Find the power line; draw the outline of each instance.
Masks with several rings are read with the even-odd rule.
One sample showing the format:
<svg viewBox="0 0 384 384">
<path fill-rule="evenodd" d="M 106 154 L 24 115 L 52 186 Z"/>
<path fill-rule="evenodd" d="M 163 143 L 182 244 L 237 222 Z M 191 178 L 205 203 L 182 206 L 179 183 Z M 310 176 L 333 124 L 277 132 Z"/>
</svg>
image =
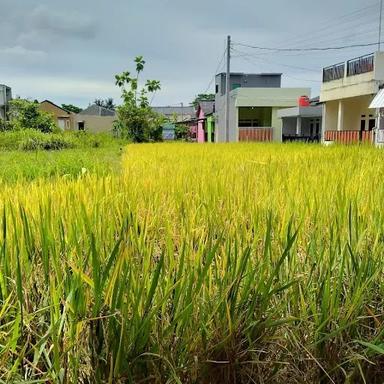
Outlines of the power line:
<svg viewBox="0 0 384 384">
<path fill-rule="evenodd" d="M 318 73 L 320 69 L 316 69 L 305 67 L 298 66 L 286 64 L 278 63 L 272 61 L 261 57 L 243 52 L 236 49 L 234 49 L 234 52 L 241 54 L 233 57 L 238 57 L 242 58 L 247 57 L 251 57 L 257 60 L 263 61 L 272 64 L 283 66 L 289 68 L 300 70 L 303 70 Z"/>
<path fill-rule="evenodd" d="M 323 82 L 319 80 L 307 79 L 296 78 L 292 76 L 284 74 L 284 76 L 289 77 L 293 79 L 303 81 L 315 83 L 320 83 Z M 257 64 L 251 60 L 246 56 L 235 56 L 242 59 L 248 62 L 253 65 L 257 66 Z M 270 63 L 276 65 L 280 65 L 287 66 L 287 65 L 275 63 L 269 61 L 269 62 Z M 268 62 L 267 60 L 260 59 L 258 58 L 261 62 L 262 61 Z"/>
<path fill-rule="evenodd" d="M 303 34 L 297 35 L 292 35 L 288 36 L 289 40 L 295 44 L 302 44 L 308 41 L 313 41 L 314 36 L 318 35 L 323 36 L 325 31 L 327 32 L 331 30 L 331 34 L 334 35 L 334 31 L 337 31 L 340 26 L 346 26 L 357 21 L 358 21 L 363 25 L 364 18 L 369 17 L 369 21 L 371 21 L 380 3 L 378 0 L 370 5 L 365 5 L 364 7 L 346 14 L 329 19 L 325 23 L 321 23 L 317 25 L 316 29 L 310 31 L 307 36 L 303 36 Z M 353 29 L 350 25 L 348 29 Z"/>
<path fill-rule="evenodd" d="M 205 95 L 208 92 L 212 85 L 216 77 L 216 75 L 222 67 L 224 62 L 224 59 L 226 56 L 227 49 L 225 49 L 223 55 L 222 55 L 220 60 L 218 64 L 214 74 L 209 83 L 204 93 Z"/>
<path fill-rule="evenodd" d="M 366 47 L 375 46 L 379 43 L 376 42 L 375 43 L 359 44 L 345 45 L 343 46 L 325 47 L 299 48 L 278 48 L 266 47 L 256 46 L 240 43 L 234 43 L 234 45 L 255 49 L 268 51 L 283 52 L 302 52 L 319 51 L 342 50 L 352 48 L 359 48 Z"/>
</svg>

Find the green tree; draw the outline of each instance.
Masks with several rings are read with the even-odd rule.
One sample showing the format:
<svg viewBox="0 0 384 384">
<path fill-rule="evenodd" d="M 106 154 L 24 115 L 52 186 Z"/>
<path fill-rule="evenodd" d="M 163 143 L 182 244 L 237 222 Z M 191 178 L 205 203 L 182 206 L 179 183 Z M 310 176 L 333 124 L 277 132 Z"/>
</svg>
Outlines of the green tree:
<svg viewBox="0 0 384 384">
<path fill-rule="evenodd" d="M 190 105 L 194 106 L 196 109 L 199 103 L 199 102 L 204 101 L 214 101 L 215 99 L 215 94 L 198 94 Z"/>
<path fill-rule="evenodd" d="M 114 102 L 113 98 L 102 99 L 98 98 L 99 99 L 95 99 L 94 104 L 98 105 L 98 106 L 106 108 L 110 110 L 115 110 L 116 108 L 116 106 Z"/>
<path fill-rule="evenodd" d="M 149 95 L 153 94 L 162 88 L 158 80 L 147 80 L 142 87 L 139 83 L 140 74 L 144 70 L 145 62 L 142 56 L 137 56 L 134 61 L 136 65 L 136 71 L 133 77 L 130 72 L 126 71 L 115 77 L 117 86 L 121 89 L 123 104 L 116 109 L 118 118 L 114 128 L 120 136 L 130 139 L 135 142 L 161 141 L 162 137 L 162 124 L 165 119 L 151 109 L 149 99 Z"/>
<path fill-rule="evenodd" d="M 181 140 L 186 141 L 190 138 L 190 130 L 188 126 L 184 124 L 180 123 L 179 123 L 175 125 L 175 137 L 177 140 Z"/>
<path fill-rule="evenodd" d="M 55 121 L 54 117 L 50 114 L 40 110 L 39 103 L 23 99 L 15 99 L 9 102 L 9 113 L 10 123 L 11 129 L 15 130 L 30 129 L 35 129 L 40 131 L 44 133 L 48 133 L 53 132 L 59 130 Z"/>
<path fill-rule="evenodd" d="M 72 112 L 76 114 L 82 111 L 83 109 L 71 104 L 61 104 L 61 107 L 65 110 L 69 112 Z"/>
</svg>

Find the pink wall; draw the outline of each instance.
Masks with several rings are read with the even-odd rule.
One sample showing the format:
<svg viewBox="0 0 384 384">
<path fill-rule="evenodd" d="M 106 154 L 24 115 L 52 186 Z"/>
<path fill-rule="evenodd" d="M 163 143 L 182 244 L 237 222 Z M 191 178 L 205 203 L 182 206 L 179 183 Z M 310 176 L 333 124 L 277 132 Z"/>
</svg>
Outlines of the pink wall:
<svg viewBox="0 0 384 384">
<path fill-rule="evenodd" d="M 200 108 L 199 107 L 198 116 L 198 129 L 197 142 L 202 143 L 206 142 L 205 141 L 205 138 L 203 126 L 203 120 L 205 117 L 203 110 Z"/>
</svg>

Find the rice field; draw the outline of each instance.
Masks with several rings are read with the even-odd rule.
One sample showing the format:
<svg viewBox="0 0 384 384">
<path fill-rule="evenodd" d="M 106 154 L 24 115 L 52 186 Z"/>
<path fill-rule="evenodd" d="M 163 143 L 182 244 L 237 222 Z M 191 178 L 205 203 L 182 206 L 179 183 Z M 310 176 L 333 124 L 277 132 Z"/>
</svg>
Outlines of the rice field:
<svg viewBox="0 0 384 384">
<path fill-rule="evenodd" d="M 325 147 L 312 145 L 238 144 L 229 145 L 150 144 L 126 146 L 121 161 L 121 172 L 102 175 L 90 171 L 75 178 L 55 177 L 1 182 L 0 195 L 0 382 L 63 383 L 382 383 L 384 371 L 384 185 L 384 151 L 365 146 Z"/>
</svg>

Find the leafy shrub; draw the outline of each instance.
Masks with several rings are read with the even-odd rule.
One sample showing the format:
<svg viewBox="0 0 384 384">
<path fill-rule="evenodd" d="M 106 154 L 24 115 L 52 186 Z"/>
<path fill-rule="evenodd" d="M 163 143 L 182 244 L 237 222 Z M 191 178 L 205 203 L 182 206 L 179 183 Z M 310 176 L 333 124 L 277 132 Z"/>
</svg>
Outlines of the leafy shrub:
<svg viewBox="0 0 384 384">
<path fill-rule="evenodd" d="M 143 87 L 139 87 L 138 79 L 141 72 L 143 71 L 145 62 L 141 56 L 135 58 L 136 68 L 136 76 L 132 77 L 129 72 L 124 72 L 120 75 L 116 75 L 116 85 L 121 89 L 122 93 L 123 104 L 116 109 L 118 119 L 115 123 L 114 130 L 118 136 L 128 139 L 138 143 L 157 141 L 162 141 L 162 128 L 161 126 L 164 121 L 163 117 L 151 108 L 148 96 L 160 90 L 160 82 L 155 80 L 147 80 Z"/>
<path fill-rule="evenodd" d="M 75 144 L 63 136 L 55 135 L 56 136 L 38 137 L 32 137 L 28 138 L 20 143 L 20 149 L 25 151 L 48 150 L 59 150 L 73 148 L 75 147 Z"/>
<path fill-rule="evenodd" d="M 40 110 L 38 103 L 27 100 L 21 99 L 16 99 L 9 102 L 10 108 L 9 114 L 10 122 L 10 128 L 13 130 L 17 130 L 34 129 L 45 133 L 58 132 L 59 130 L 56 124 L 54 117 L 50 114 Z"/>
</svg>

